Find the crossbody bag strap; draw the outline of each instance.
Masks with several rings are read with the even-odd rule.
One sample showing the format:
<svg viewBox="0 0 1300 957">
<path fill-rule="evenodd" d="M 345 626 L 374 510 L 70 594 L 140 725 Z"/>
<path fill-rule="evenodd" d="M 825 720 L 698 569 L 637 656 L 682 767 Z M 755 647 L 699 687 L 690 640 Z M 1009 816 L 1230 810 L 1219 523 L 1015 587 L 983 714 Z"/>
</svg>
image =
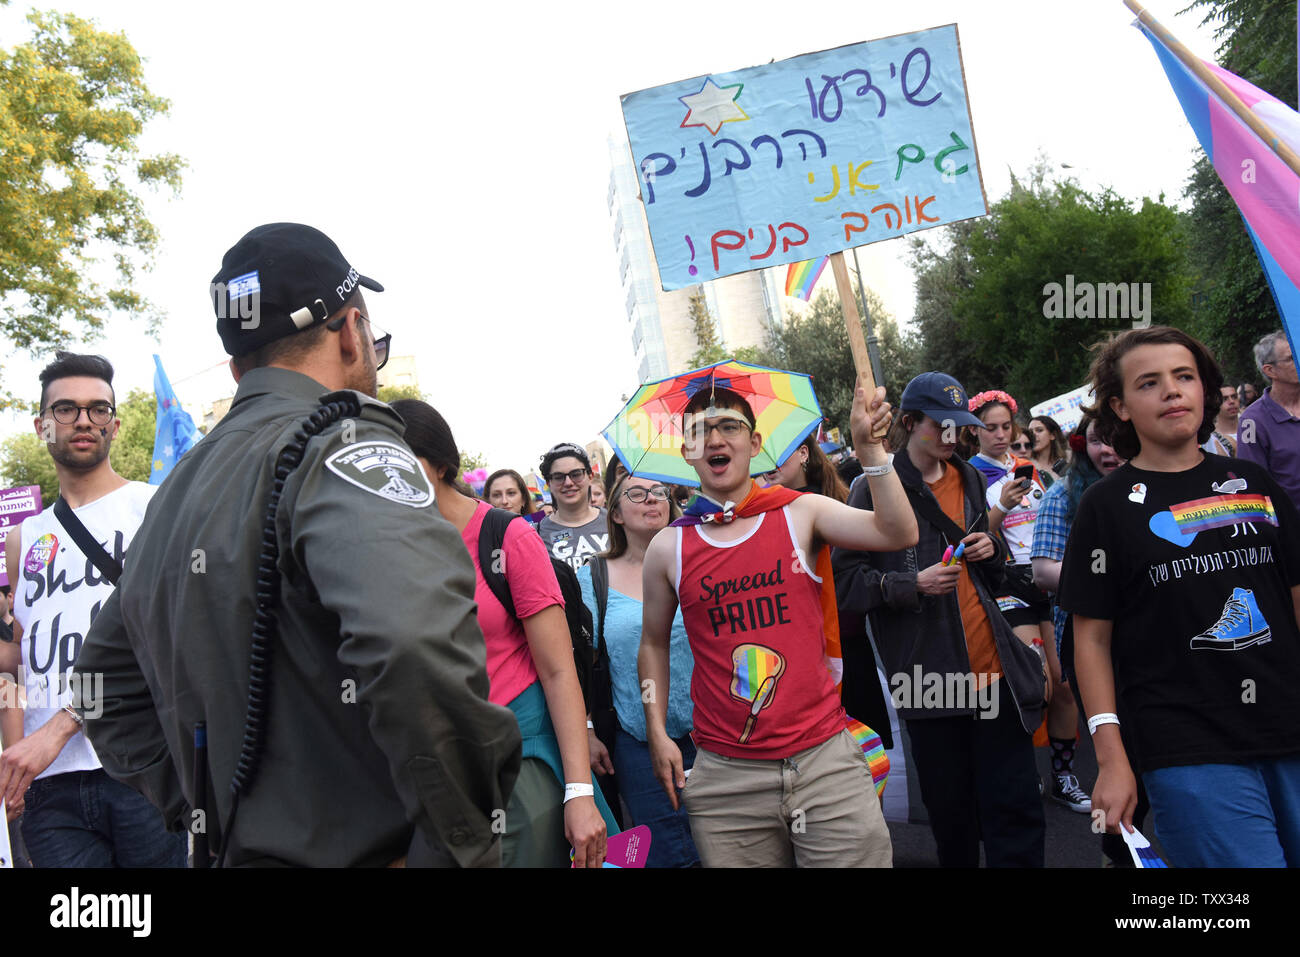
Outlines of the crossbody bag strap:
<svg viewBox="0 0 1300 957">
<path fill-rule="evenodd" d="M 124 567 L 111 557 L 80 520 L 64 498 L 60 495 L 53 508 L 54 515 L 83 553 L 112 585 L 116 586 Z"/>
</svg>

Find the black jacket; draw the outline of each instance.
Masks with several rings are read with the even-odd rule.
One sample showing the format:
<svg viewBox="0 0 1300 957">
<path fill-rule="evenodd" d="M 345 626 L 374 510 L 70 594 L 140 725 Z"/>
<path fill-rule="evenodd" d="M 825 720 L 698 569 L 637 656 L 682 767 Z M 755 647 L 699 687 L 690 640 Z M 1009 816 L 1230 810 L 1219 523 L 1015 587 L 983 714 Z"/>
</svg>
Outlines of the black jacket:
<svg viewBox="0 0 1300 957">
<path fill-rule="evenodd" d="M 967 673 L 970 667 L 956 591 L 940 596 L 921 595 L 916 589 L 917 572 L 939 562 L 949 541 L 937 523 L 925 517 L 942 514 L 938 502 L 905 452 L 894 456 L 893 463 L 916 514 L 919 538 L 916 546 L 894 552 L 880 553 L 833 550 L 832 557 L 837 593 L 845 672 L 844 697 L 847 710 L 866 689 L 866 681 L 879 685 L 866 636 L 865 619 L 871 617 L 871 630 L 892 689 L 896 674 L 912 679 L 919 664 L 923 673 Z M 992 598 L 1001 584 L 1006 551 L 999 537 L 992 537 L 998 552 L 985 561 L 970 563 L 972 581 L 992 625 L 996 647 L 1004 674 L 1001 682 L 1013 695 L 1026 731 L 1032 733 L 1041 722 L 1043 702 L 1043 667 L 1040 655 L 1017 639 Z M 964 484 L 964 528 L 988 533 L 985 479 L 977 469 L 955 457 L 947 464 L 960 470 Z M 972 708 L 932 707 L 899 707 L 899 715 L 908 720 L 975 713 Z M 855 481 L 848 504 L 862 508 L 871 507 L 867 479 Z"/>
</svg>

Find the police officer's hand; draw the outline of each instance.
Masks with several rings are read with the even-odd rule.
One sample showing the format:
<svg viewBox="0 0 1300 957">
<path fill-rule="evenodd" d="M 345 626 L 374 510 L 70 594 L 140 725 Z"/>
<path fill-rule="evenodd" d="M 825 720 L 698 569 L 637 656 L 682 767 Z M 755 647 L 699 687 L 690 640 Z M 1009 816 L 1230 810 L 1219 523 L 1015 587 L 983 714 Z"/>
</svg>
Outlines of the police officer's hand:
<svg viewBox="0 0 1300 957">
<path fill-rule="evenodd" d="M 606 848 L 606 826 L 593 797 L 574 797 L 564 805 L 565 829 L 566 838 L 574 849 L 574 867 L 599 867 L 604 863 Z"/>
<path fill-rule="evenodd" d="M 593 772 L 598 775 L 613 775 L 615 771 L 610 754 L 604 743 L 599 740 L 594 730 L 589 728 L 587 732 L 590 757 L 590 765 Z"/>
</svg>

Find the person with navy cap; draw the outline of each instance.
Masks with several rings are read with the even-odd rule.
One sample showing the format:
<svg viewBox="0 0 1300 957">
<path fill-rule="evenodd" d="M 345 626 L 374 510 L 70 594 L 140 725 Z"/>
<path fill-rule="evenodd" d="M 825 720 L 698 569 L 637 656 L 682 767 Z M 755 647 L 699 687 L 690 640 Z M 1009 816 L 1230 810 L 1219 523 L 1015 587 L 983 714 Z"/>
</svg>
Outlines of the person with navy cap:
<svg viewBox="0 0 1300 957">
<path fill-rule="evenodd" d="M 500 863 L 497 809 L 505 808 L 521 762 L 520 731 L 510 710 L 489 703 L 484 641 L 475 617 L 473 566 L 456 530 L 440 516 L 424 472 L 404 440 L 404 421 L 374 395 L 390 338 L 374 329 L 362 289 L 380 292 L 384 286 L 359 273 L 325 234 L 304 224 L 274 223 L 252 230 L 227 252 L 210 288 L 220 336 L 238 387 L 230 412 L 180 462 L 161 485 L 135 538 L 121 583 L 90 629 L 76 666 L 85 673 L 103 673 L 103 714 L 86 717 L 86 731 L 110 774 L 150 797 L 173 830 L 202 825 L 217 859 L 229 865 L 378 866 L 398 863 L 479 866 Z M 194 727 L 206 725 L 208 787 L 196 794 Z"/>
<path fill-rule="evenodd" d="M 877 680 L 866 639 L 867 616 L 899 716 L 907 722 L 915 771 L 937 845 L 941 866 L 978 867 L 982 839 L 987 866 L 1044 866 L 1044 819 L 1031 736 L 1042 719 L 1047 674 L 1041 653 L 1018 639 L 996 605 L 1006 547 L 989 535 L 983 475 L 954 453 L 960 427 L 981 424 L 968 410 L 967 393 L 955 378 L 940 372 L 926 372 L 907 384 L 888 440 L 894 464 L 916 518 L 920 535 L 916 547 L 889 553 L 835 550 L 833 556 L 845 670 L 845 702 L 855 693 L 853 685 Z M 872 508 L 868 485 L 860 480 L 851 489 L 849 505 Z"/>
</svg>

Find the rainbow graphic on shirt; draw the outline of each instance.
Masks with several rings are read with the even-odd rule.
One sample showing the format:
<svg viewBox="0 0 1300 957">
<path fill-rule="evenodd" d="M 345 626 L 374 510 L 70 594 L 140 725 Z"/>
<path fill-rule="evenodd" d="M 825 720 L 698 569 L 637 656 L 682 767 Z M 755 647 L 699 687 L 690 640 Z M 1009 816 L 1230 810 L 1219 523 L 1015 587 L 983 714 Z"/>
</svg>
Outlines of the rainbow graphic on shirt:
<svg viewBox="0 0 1300 957">
<path fill-rule="evenodd" d="M 730 689 L 732 695 L 748 704 L 755 704 L 760 692 L 766 695 L 760 706 L 766 709 L 771 703 L 776 680 L 783 673 L 785 666 L 784 658 L 772 649 L 756 644 L 742 644 L 733 649 L 733 678 Z M 769 677 L 773 681 L 765 688 Z"/>
<path fill-rule="evenodd" d="M 1245 523 L 1266 523 L 1277 526 L 1276 513 L 1269 497 L 1261 494 L 1248 495 L 1212 496 L 1171 506 L 1169 510 L 1173 516 L 1179 531 L 1184 535 L 1192 535 L 1205 530 Z"/>
<path fill-rule="evenodd" d="M 34 542 L 27 552 L 24 562 L 24 567 L 27 572 L 33 574 L 39 574 L 51 563 L 59 546 L 58 538 L 51 533 L 47 533 Z"/>
</svg>

